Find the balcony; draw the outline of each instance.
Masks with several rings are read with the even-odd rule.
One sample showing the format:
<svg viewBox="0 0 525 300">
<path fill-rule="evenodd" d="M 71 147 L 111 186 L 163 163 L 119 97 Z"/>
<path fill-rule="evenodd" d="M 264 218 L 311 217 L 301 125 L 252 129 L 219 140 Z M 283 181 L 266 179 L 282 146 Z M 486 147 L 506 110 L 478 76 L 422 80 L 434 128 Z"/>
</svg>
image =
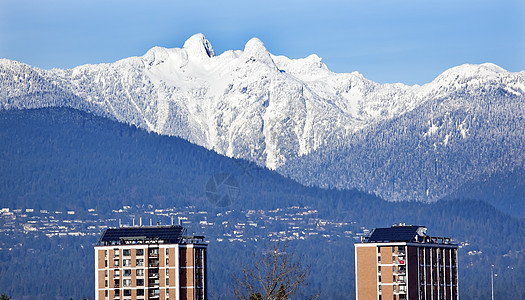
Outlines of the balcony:
<svg viewBox="0 0 525 300">
<path fill-rule="evenodd" d="M 149 299 L 159 299 L 159 290 L 153 290 L 148 293 Z"/>
<path fill-rule="evenodd" d="M 155 280 L 153 281 L 149 281 L 148 283 L 148 287 L 159 287 L 159 280 Z"/>
<path fill-rule="evenodd" d="M 148 274 L 148 278 L 157 278 L 159 277 L 159 273 L 155 272 L 153 272 L 155 273 L 151 272 L 149 273 Z"/>
<path fill-rule="evenodd" d="M 152 257 L 158 257 L 159 255 L 158 249 L 155 250 L 157 251 L 148 251 L 148 257 L 154 258 Z"/>
<path fill-rule="evenodd" d="M 404 275 L 406 274 L 406 270 L 405 267 L 400 267 L 399 269 L 394 272 L 398 275 Z"/>
</svg>

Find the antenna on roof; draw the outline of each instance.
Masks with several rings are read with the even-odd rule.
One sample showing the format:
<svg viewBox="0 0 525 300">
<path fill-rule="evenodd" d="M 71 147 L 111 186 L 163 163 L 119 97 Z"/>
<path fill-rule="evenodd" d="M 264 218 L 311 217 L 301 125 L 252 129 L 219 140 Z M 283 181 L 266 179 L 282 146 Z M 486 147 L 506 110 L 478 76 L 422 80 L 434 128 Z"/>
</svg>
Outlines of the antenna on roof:
<svg viewBox="0 0 525 300">
<path fill-rule="evenodd" d="M 132 225 L 134 228 L 135 226 L 135 218 L 133 218 Z"/>
<path fill-rule="evenodd" d="M 121 220 L 119 217 L 119 228 L 122 227 Z"/>
<path fill-rule="evenodd" d="M 175 217 L 171 216 L 171 224 L 173 227 L 174 223 L 174 218 Z"/>
<path fill-rule="evenodd" d="M 139 222 L 139 223 L 142 228 L 142 217 L 140 217 Z"/>
<path fill-rule="evenodd" d="M 152 226 L 152 219 L 150 217 L 150 226 Z"/>
<path fill-rule="evenodd" d="M 178 225 L 181 226 L 182 222 L 181 221 L 181 217 L 178 217 Z"/>
</svg>

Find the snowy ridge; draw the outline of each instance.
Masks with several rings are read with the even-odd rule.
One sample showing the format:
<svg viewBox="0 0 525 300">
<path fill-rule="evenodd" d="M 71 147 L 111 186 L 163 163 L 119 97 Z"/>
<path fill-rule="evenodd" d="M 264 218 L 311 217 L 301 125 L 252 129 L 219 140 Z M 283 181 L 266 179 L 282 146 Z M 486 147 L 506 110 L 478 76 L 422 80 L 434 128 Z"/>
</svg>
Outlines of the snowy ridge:
<svg viewBox="0 0 525 300">
<path fill-rule="evenodd" d="M 317 55 L 311 55 L 300 60 L 270 54 L 259 39 L 254 38 L 247 42 L 243 50 L 227 51 L 217 56 L 210 43 L 201 33 L 188 38 L 182 48 L 171 49 L 154 47 L 141 57 L 131 57 L 110 64 L 84 65 L 68 70 L 43 70 L 5 59 L 0 60 L 0 109 L 17 109 L 56 106 L 66 106 L 109 117 L 165 135 L 178 136 L 227 156 L 244 158 L 287 174 L 287 163 L 320 151 L 334 152 L 338 149 L 346 149 L 349 142 L 377 127 L 418 111 L 427 115 L 435 111 L 426 112 L 428 107 L 451 111 L 461 108 L 478 109 L 473 99 L 484 99 L 493 95 L 509 95 L 517 99 L 517 108 L 522 108 L 525 95 L 525 72 L 511 73 L 493 64 L 463 65 L 447 70 L 430 83 L 420 86 L 409 86 L 402 84 L 378 84 L 368 80 L 358 73 L 340 74 L 331 72 Z M 343 185 L 327 179 L 316 181 L 317 174 L 307 178 L 297 177 L 301 182 L 331 186 L 350 187 L 356 186 L 371 191 L 379 190 L 364 184 L 353 184 L 353 178 L 343 177 L 350 181 Z M 419 131 L 424 136 L 439 134 L 439 125 L 426 123 Z M 458 129 L 466 139 L 469 129 L 458 121 Z M 455 135 L 448 135 L 446 144 L 453 143 Z M 446 99 L 447 107 L 438 106 Z M 327 159 L 328 164 L 339 162 Z"/>
</svg>

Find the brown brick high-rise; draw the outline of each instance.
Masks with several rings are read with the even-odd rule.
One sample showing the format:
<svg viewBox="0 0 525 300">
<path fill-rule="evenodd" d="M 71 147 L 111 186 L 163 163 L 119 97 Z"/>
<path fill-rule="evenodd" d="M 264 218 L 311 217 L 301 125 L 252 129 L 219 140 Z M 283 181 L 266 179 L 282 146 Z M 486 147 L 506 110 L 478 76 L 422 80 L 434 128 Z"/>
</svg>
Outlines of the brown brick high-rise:
<svg viewBox="0 0 525 300">
<path fill-rule="evenodd" d="M 457 245 L 450 242 L 450 238 L 426 236 L 426 227 L 418 226 L 395 225 L 389 228 L 377 228 L 366 238 L 360 243 L 355 243 L 356 279 L 356 299 L 361 300 L 403 300 L 407 299 L 412 300 L 454 300 L 458 299 Z"/>
<path fill-rule="evenodd" d="M 116 299 L 123 300 L 134 299 L 145 300 L 206 299 L 206 251 L 207 247 L 202 236 L 185 236 L 185 229 L 180 226 L 154 226 L 144 227 L 126 227 L 106 230 L 95 247 L 95 300 Z"/>
</svg>

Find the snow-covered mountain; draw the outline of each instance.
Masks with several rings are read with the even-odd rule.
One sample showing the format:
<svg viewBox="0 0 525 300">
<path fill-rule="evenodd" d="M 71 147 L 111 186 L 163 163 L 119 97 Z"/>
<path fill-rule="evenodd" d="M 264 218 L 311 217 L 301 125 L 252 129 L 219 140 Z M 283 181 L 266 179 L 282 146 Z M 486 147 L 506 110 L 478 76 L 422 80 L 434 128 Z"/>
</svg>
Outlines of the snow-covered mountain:
<svg viewBox="0 0 525 300">
<path fill-rule="evenodd" d="M 340 74 L 331 72 L 316 54 L 297 60 L 270 54 L 259 39 L 253 38 L 245 46 L 244 50 L 229 51 L 216 55 L 211 45 L 201 33 L 188 39 L 182 48 L 169 49 L 154 47 L 141 57 L 132 57 L 109 64 L 85 65 L 68 70 L 44 70 L 6 59 L 0 60 L 0 109 L 15 109 L 66 106 L 117 119 L 161 134 L 178 136 L 227 156 L 244 158 L 286 174 L 304 183 L 343 188 L 356 187 L 373 192 L 392 200 L 432 200 L 446 195 L 447 191 L 477 176 L 524 165 L 525 113 L 525 72 L 512 73 L 492 64 L 458 66 L 443 73 L 430 83 L 424 85 L 378 84 L 368 80 L 358 73 Z M 469 161 L 459 166 L 451 166 L 459 160 Z"/>
</svg>

